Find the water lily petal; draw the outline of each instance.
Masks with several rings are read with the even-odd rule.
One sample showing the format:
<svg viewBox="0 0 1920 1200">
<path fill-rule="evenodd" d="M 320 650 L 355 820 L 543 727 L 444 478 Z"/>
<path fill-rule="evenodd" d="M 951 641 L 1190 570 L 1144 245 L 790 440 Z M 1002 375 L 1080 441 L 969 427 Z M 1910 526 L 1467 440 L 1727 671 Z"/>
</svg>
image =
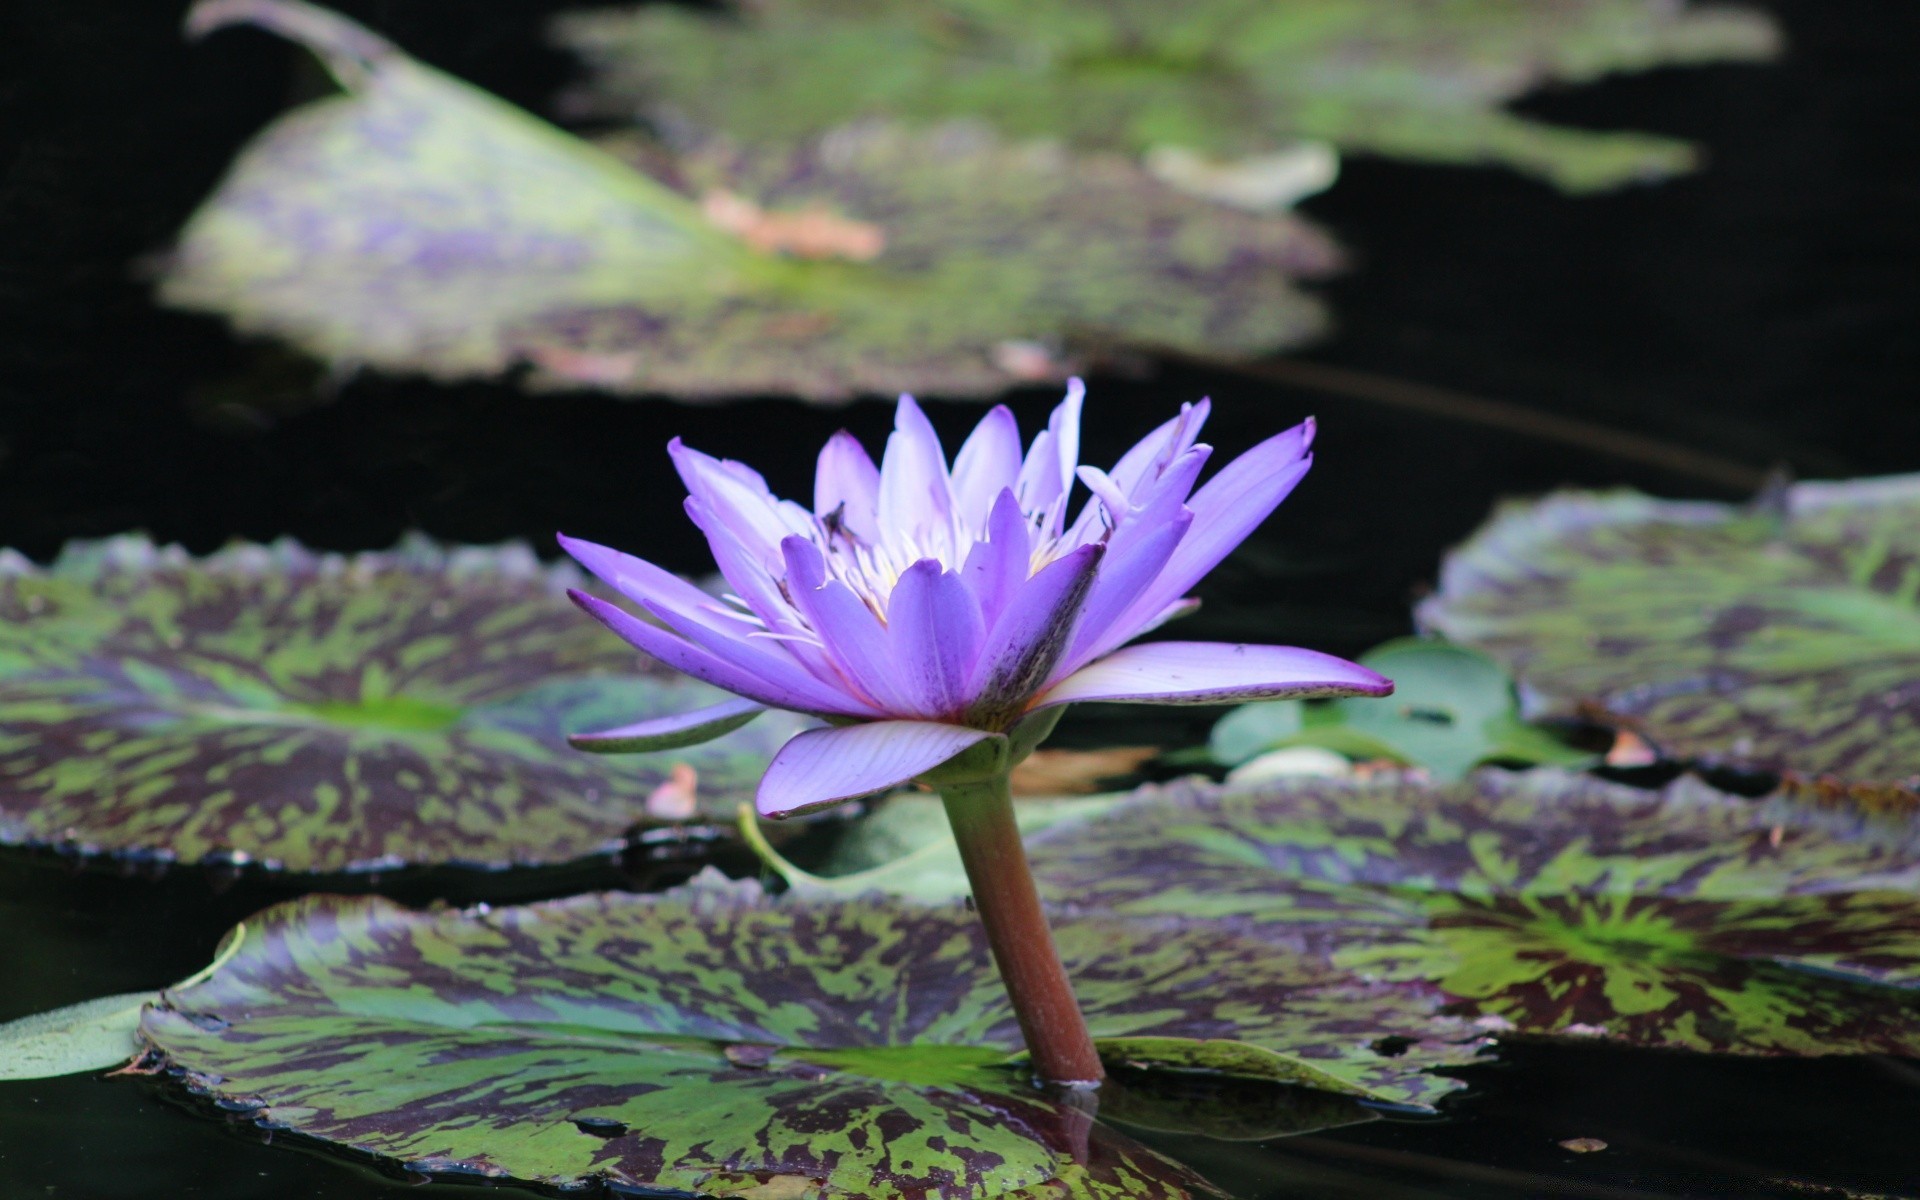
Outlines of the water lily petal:
<svg viewBox="0 0 1920 1200">
<path fill-rule="evenodd" d="M 759 476 L 739 463 L 726 463 L 686 446 L 678 437 L 669 441 L 668 452 L 690 495 L 720 522 L 737 532 L 765 557 L 772 557 L 781 538 L 801 530 L 790 529 L 776 499 Z"/>
<path fill-rule="evenodd" d="M 1190 642 L 1158 642 L 1124 648 L 1072 674 L 1041 696 L 1034 709 L 1079 702 L 1132 702 L 1174 704 L 1219 704 L 1264 699 L 1391 694 L 1393 682 L 1367 668 L 1316 651 L 1284 646 Z"/>
<path fill-rule="evenodd" d="M 715 563 L 731 590 L 768 632 L 784 635 L 810 636 L 780 584 L 778 571 L 783 562 L 779 544 L 763 550 L 754 538 L 718 517 L 699 499 L 690 496 L 684 503 L 689 518 L 706 535 Z M 812 665 L 813 657 L 804 653 L 800 656 Z"/>
<path fill-rule="evenodd" d="M 818 456 L 814 496 L 815 513 L 823 520 L 838 511 L 841 524 L 864 542 L 872 542 L 879 536 L 877 519 L 880 473 L 865 449 L 851 433 L 841 430 L 832 435 Z"/>
<path fill-rule="evenodd" d="M 848 685 L 885 712 L 906 712 L 910 700 L 901 687 L 885 627 L 871 609 L 842 582 L 825 578 L 825 564 L 819 549 L 805 539 L 794 537 L 782 542 L 787 564 L 787 584 L 797 608 L 821 638 L 826 651 Z"/>
<path fill-rule="evenodd" d="M 1120 489 L 1131 495 L 1193 447 L 1210 413 L 1210 400 L 1203 399 L 1195 404 L 1183 404 L 1179 415 L 1162 425 L 1128 451 L 1108 473 Z"/>
<path fill-rule="evenodd" d="M 1025 518 L 1011 488 L 1003 488 L 994 502 L 987 524 L 987 539 L 974 543 L 960 574 L 977 599 L 985 623 L 990 627 L 998 618 L 1015 592 L 1031 575 L 1032 545 Z"/>
<path fill-rule="evenodd" d="M 1133 522 L 1110 539 L 1101 568 L 1087 595 L 1069 650 L 1052 668 L 1051 681 L 1059 680 L 1097 656 L 1116 620 L 1131 606 L 1136 597 L 1158 577 L 1191 527 L 1193 514 L 1183 509 L 1169 518 Z"/>
<path fill-rule="evenodd" d="M 978 424 L 963 444 L 954 461 L 952 476 L 955 505 L 965 530 L 978 531 L 984 528 L 1001 491 L 1010 486 L 1019 474 L 1022 460 L 1017 420 L 1005 405 L 996 405 Z"/>
<path fill-rule="evenodd" d="M 880 468 L 879 497 L 880 537 L 891 546 L 920 545 L 925 551 L 940 554 L 951 550 L 952 490 L 944 452 L 937 434 L 913 397 L 902 395 L 896 410 L 896 428 L 889 438 Z M 924 540 L 931 533 L 941 540 L 931 546 Z"/>
<path fill-rule="evenodd" d="M 788 741 L 771 761 L 758 790 L 757 807 L 764 816 L 777 819 L 891 788 L 941 764 L 982 741 L 1001 736 L 986 731 L 936 722 L 892 720 L 805 731 Z"/>
<path fill-rule="evenodd" d="M 1161 574 L 1111 627 L 1103 639 L 1109 649 L 1143 632 L 1146 622 L 1180 598 L 1242 542 L 1284 500 L 1311 466 L 1312 420 L 1250 448 L 1214 476 L 1187 503 L 1195 515 L 1194 523 Z"/>
<path fill-rule="evenodd" d="M 759 626 L 750 617 L 740 613 L 676 575 L 636 557 L 584 540 L 558 535 L 558 544 L 587 570 L 632 601 L 657 604 L 718 628 L 735 629 L 743 634 Z"/>
<path fill-rule="evenodd" d="M 957 716 L 966 705 L 973 666 L 986 631 L 977 601 L 957 573 L 946 571 L 936 559 L 922 559 L 903 572 L 888 600 L 888 634 L 896 670 L 915 704 L 911 711 L 930 717 Z"/>
<path fill-rule="evenodd" d="M 1192 450 L 1213 406 L 1208 400 L 1181 406 L 1181 415 L 1157 428 L 1121 457 L 1106 474 L 1134 509 L 1141 509 L 1161 487 L 1169 469 L 1178 470 L 1187 452 Z M 1069 546 L 1089 540 L 1100 533 L 1100 508 L 1089 501 L 1067 534 Z M 1200 447 L 1200 459 L 1189 464 L 1194 474 L 1187 481 L 1188 493 L 1211 447 Z M 1181 499 L 1187 499 L 1187 492 L 1181 492 Z"/>
<path fill-rule="evenodd" d="M 1078 462 L 1081 414 L 1085 391 L 1082 380 L 1069 379 L 1067 395 L 1050 416 L 1048 427 L 1036 436 L 1023 463 L 1015 488 L 1022 509 L 1030 514 L 1043 514 L 1038 526 L 1044 536 L 1057 536 L 1062 532 L 1064 512 Z"/>
<path fill-rule="evenodd" d="M 968 692 L 975 698 L 970 716 L 984 721 L 1011 714 L 1041 687 L 1070 644 L 1071 635 L 1106 548 L 1094 542 L 1075 549 L 1055 560 L 1021 585 L 986 635 Z"/>
<path fill-rule="evenodd" d="M 580 750 L 603 754 L 638 753 L 681 748 L 707 742 L 741 727 L 766 711 L 766 706 L 750 699 L 736 698 L 706 708 L 660 717 L 613 729 L 592 733 L 567 735 L 567 743 Z"/>
<path fill-rule="evenodd" d="M 846 711 L 869 717 L 881 714 L 861 697 L 850 695 L 817 641 L 742 635 L 732 630 L 718 630 L 683 618 L 669 609 L 643 603 L 643 607 L 686 641 L 742 671 L 793 694 L 813 697 L 819 706 L 809 711 Z"/>
<path fill-rule="evenodd" d="M 819 684 L 795 689 L 776 684 L 711 653 L 674 632 L 634 617 L 611 603 L 574 589 L 567 593 L 576 604 L 630 644 L 671 667 L 716 686 L 771 707 L 829 715 L 864 717 L 874 715 L 872 710 L 852 697 L 835 696 Z"/>
</svg>

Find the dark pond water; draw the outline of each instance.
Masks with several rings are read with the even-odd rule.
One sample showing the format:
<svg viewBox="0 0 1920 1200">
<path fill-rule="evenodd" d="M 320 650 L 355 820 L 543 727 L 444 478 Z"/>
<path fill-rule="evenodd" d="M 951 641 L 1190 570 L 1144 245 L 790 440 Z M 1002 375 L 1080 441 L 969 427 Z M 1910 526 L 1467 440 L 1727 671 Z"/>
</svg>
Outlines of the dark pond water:
<svg viewBox="0 0 1920 1200">
<path fill-rule="evenodd" d="M 882 403 L 816 411 L 772 398 L 714 409 L 365 378 L 331 383 L 272 347 L 234 342 L 217 323 L 154 311 L 129 263 L 161 246 L 245 139 L 305 86 L 297 55 L 271 39 L 236 31 L 189 50 L 174 36 L 182 3 L 66 0 L 0 10 L 0 542 L 44 558 L 69 539 L 138 529 L 206 551 L 232 538 L 291 535 L 330 549 L 382 547 L 410 527 L 458 541 L 547 540 L 556 528 L 702 567 L 661 448 L 668 435 L 763 466 L 779 490 L 804 492 L 811 467 L 791 452 L 844 425 L 877 443 L 890 417 Z M 1336 189 L 1307 206 L 1355 250 L 1356 270 L 1329 289 L 1343 332 L 1312 355 L 1396 396 L 1396 381 L 1450 388 L 1643 435 L 1756 473 L 1779 466 L 1805 476 L 1883 473 L 1920 467 L 1920 71 L 1920 8 L 1884 0 L 1779 2 L 1794 50 L 1784 65 L 1663 72 L 1537 97 L 1529 109 L 1573 124 L 1658 130 L 1701 140 L 1712 155 L 1708 172 L 1662 187 L 1573 202 L 1508 174 L 1353 160 Z M 1804 1196 L 1781 1179 L 1920 1195 L 1920 1065 L 1894 1061 L 1751 1062 L 1567 1047 L 1513 1046 L 1436 1120 L 1391 1120 L 1268 1142 L 1175 1146 L 1237 1197 Z M 1409 607 L 1440 558 L 1501 497 L 1567 485 L 1627 484 L 1674 495 L 1734 496 L 1725 475 L 1663 469 L 1585 446 L 1244 373 L 1182 365 L 1149 379 L 1095 377 L 1089 458 L 1110 458 L 1179 400 L 1210 393 L 1218 405 L 1211 439 L 1229 452 L 1311 412 L 1322 418 L 1320 465 L 1276 521 L 1207 584 L 1194 636 L 1297 642 L 1349 654 L 1407 630 Z M 154 1086 L 85 1079 L 0 1086 L 0 1197 L 364 1197 L 408 1186 L 181 1111 Z M 202 965 L 222 928 L 285 892 L 271 884 L 113 878 L 17 857 L 0 862 L 0 1019 L 181 977 Z M 538 44 L 541 17 L 561 4 L 531 0 L 364 0 L 338 5 L 436 63 L 536 109 L 567 76 L 568 64 Z M 1207 717 L 1117 715 L 1077 713 L 1066 740 L 1195 739 Z M 526 880 L 528 894 L 618 881 L 603 875 Z M 1055 397 L 1032 391 L 1013 398 L 1030 429 Z M 959 430 L 976 409 L 936 404 L 935 422 Z M 1602 1138 L 1608 1150 L 1575 1155 L 1560 1141 Z M 447 881 L 409 883 L 420 899 Z"/>
</svg>

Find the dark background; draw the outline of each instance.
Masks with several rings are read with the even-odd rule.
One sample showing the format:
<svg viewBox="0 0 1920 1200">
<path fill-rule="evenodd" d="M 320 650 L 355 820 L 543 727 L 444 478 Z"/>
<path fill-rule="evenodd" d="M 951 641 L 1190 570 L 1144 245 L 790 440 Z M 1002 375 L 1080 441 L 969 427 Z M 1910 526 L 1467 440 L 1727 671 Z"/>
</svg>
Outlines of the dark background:
<svg viewBox="0 0 1920 1200">
<path fill-rule="evenodd" d="M 262 34 L 231 30 L 190 48 L 177 35 L 182 3 L 136 0 L 0 1 L 0 542 L 44 560 L 69 539 L 138 530 L 197 549 L 288 534 L 326 549 L 380 548 L 413 527 L 458 542 L 523 538 L 545 548 L 556 528 L 633 549 L 685 570 L 705 567 L 662 449 L 668 435 L 761 466 L 778 490 L 805 495 L 812 465 L 793 453 L 844 424 L 877 447 L 891 416 L 878 402 L 824 411 L 773 398 L 711 408 L 367 377 L 331 381 L 283 350 L 233 340 L 217 321 L 154 310 L 136 264 L 163 247 L 247 137 L 312 87 L 298 51 Z M 1305 205 L 1353 250 L 1353 272 L 1327 288 L 1341 331 L 1306 357 L 1387 379 L 1448 387 L 1642 434 L 1757 468 L 1823 477 L 1920 469 L 1920 130 L 1920 7 L 1891 0 L 1804 0 L 1766 4 L 1786 25 L 1790 52 L 1781 64 L 1662 71 L 1537 95 L 1520 107 L 1565 124 L 1657 131 L 1699 140 L 1710 156 L 1704 172 L 1664 185 L 1575 200 L 1507 172 L 1350 159 L 1336 188 Z M 1214 1174 L 1241 1196 L 1785 1195 L 1760 1180 L 1794 1171 L 1885 1189 L 1920 1180 L 1913 1065 L 1872 1061 L 1763 1063 L 1539 1047 L 1512 1051 L 1442 1123 L 1396 1124 L 1218 1154 Z M 1149 380 L 1093 377 L 1088 459 L 1107 461 L 1184 399 L 1210 393 L 1218 404 L 1209 439 L 1230 453 L 1312 412 L 1323 422 L 1316 472 L 1261 534 L 1206 585 L 1191 636 L 1298 642 L 1349 655 L 1408 629 L 1409 603 L 1497 498 L 1575 483 L 1738 499 L 1726 485 L 1515 432 L 1185 364 Z M 0 1086 L 0 1196 L 349 1197 L 380 1189 L 370 1175 L 168 1112 L 158 1090 L 84 1079 Z M 0 1019 L 191 973 L 228 922 L 280 894 L 265 884 L 214 894 L 206 879 L 122 880 L 0 862 Z M 573 70 L 539 35 L 558 0 L 365 0 L 337 4 L 422 58 L 539 112 Z M 1050 389 L 1012 397 L 1028 430 L 1057 398 Z M 1615 1151 L 1575 1157 L 1554 1144 L 1573 1135 L 1608 1137 Z M 932 404 L 943 432 L 964 430 L 976 406 Z M 1199 716 L 1155 727 L 1170 738 L 1205 728 Z M 1098 713 L 1068 735 L 1100 740 Z"/>
</svg>

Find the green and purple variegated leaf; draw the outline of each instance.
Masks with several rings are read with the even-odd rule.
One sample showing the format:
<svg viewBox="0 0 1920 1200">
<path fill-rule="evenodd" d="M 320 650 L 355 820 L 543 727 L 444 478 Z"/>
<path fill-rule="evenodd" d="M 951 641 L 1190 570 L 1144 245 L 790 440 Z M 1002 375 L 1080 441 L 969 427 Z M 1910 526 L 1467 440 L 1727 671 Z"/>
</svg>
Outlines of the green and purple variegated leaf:
<svg viewBox="0 0 1920 1200">
<path fill-rule="evenodd" d="M 526 364 L 533 385 L 706 397 L 781 391 L 821 399 L 906 390 L 988 395 L 1024 381 L 1064 378 L 1077 364 L 1061 344 L 1069 333 L 1089 335 L 1089 345 L 1143 340 L 1200 353 L 1260 353 L 1300 343 L 1323 329 L 1322 309 L 1289 281 L 1331 269 L 1337 256 L 1326 237 L 1294 217 L 1233 212 L 1180 193 L 1121 158 L 1071 159 L 1053 148 L 1009 146 L 977 126 L 921 135 L 878 126 L 844 131 L 803 147 L 731 153 L 712 142 L 681 159 L 628 146 L 640 170 L 407 56 L 335 15 L 287 0 L 202 0 L 197 24 L 252 20 L 296 39 L 319 53 L 346 90 L 286 116 L 251 146 L 182 233 L 159 290 L 167 304 L 224 315 L 242 330 L 284 338 L 325 361 L 450 379 L 501 375 Z"/>
<path fill-rule="evenodd" d="M 1150 790 L 1083 823 L 1058 824 L 1032 837 L 1031 856 L 1044 890 L 1097 911 L 1203 913 L 1290 944 L 1304 935 L 1337 946 L 1335 961 L 1380 977 L 1432 979 L 1500 1027 L 1531 1034 L 1587 1033 L 1647 1044 L 1738 1053 L 1913 1053 L 1920 1038 L 1920 992 L 1896 990 L 1920 982 L 1920 857 L 1909 839 L 1843 827 L 1777 799 L 1750 801 L 1685 778 L 1659 791 L 1645 791 L 1542 768 L 1519 776 L 1487 770 L 1445 787 L 1402 777 L 1359 782 L 1302 780 L 1246 787 L 1179 784 Z M 1400 924 L 1387 921 L 1388 905 L 1403 906 Z"/>
<path fill-rule="evenodd" d="M 572 570 L 543 567 L 524 547 L 443 549 L 415 539 L 388 553 L 317 555 L 288 542 L 231 548 L 205 558 L 125 538 L 74 546 L 45 571 L 13 556 L 0 563 L 0 840 L 83 853 L 240 862 L 304 873 L 361 871 L 420 863 L 492 867 L 562 863 L 620 849 L 634 834 L 691 818 L 725 824 L 799 718 L 774 713 L 715 743 L 667 754 L 612 760 L 568 747 L 564 734 L 712 703 L 718 694 L 637 655 L 583 620 L 563 596 Z"/>
<path fill-rule="evenodd" d="M 1630 0 L 1529 4 L 1500 0 L 1412 6 L 1392 0 L 1325 0 L 1309 5 L 1216 0 L 1178 5 L 1061 0 L 1038 6 L 1000 0 L 901 7 L 876 0 L 760 0 L 727 14 L 660 5 L 569 13 L 556 22 L 557 37 L 595 69 L 575 104 L 603 115 L 628 120 L 637 110 L 669 128 L 695 128 L 773 144 L 802 140 L 849 121 L 874 117 L 931 122 L 978 115 L 1013 137 L 1061 138 L 1078 147 L 1139 153 L 1174 146 L 1222 156 L 1269 155 L 1306 139 L 1435 162 L 1504 162 L 1578 192 L 1658 178 L 1689 169 L 1695 157 L 1687 144 L 1649 135 L 1572 130 L 1517 116 L 1500 107 L 1534 86 L 1662 65 L 1768 58 L 1778 49 L 1773 23 L 1749 10 Z"/>
<path fill-rule="evenodd" d="M 1716 504 L 1662 502 L 1631 493 L 1567 494 L 1508 508 L 1447 560 L 1440 591 L 1420 609 L 1423 624 L 1504 661 L 1542 708 L 1585 712 L 1633 729 L 1677 757 L 1913 790 L 1920 777 L 1920 476 L 1789 487 L 1775 504 L 1749 510 Z"/>
<path fill-rule="evenodd" d="M 310 898 L 273 909 L 246 925 L 241 948 L 204 982 L 168 992 L 142 1025 L 144 1039 L 192 1089 L 250 1110 L 256 1121 L 426 1171 L 467 1172 L 560 1186 L 598 1179 L 621 1185 L 747 1196 L 768 1174 L 809 1178 L 832 1195 L 982 1197 L 1061 1181 L 1071 1195 L 1182 1195 L 1195 1180 L 1028 1089 L 1015 1059 L 1022 1042 L 976 917 L 959 903 L 932 908 L 875 898 L 856 901 L 768 900 L 756 886 L 707 879 L 664 896 L 602 895 L 516 908 L 415 913 L 378 899 Z M 1476 1060 L 1472 1027 L 1439 1014 L 1433 988 L 1359 981 L 1311 955 L 1290 954 L 1207 923 L 1090 917 L 1061 920 L 1058 939 L 1096 1037 L 1115 1061 L 1201 1066 L 1405 1103 L 1428 1103 L 1455 1085 L 1426 1071 Z M 1072 1141 L 1091 1138 L 1092 1156 L 1073 1169 Z"/>
<path fill-rule="evenodd" d="M 1637 789 L 1559 770 L 1541 768 L 1519 774 L 1483 769 L 1459 783 L 1442 785 L 1395 773 L 1367 780 L 1303 779 L 1246 786 L 1184 782 L 1141 789 L 1132 800 L 1083 822 L 1062 822 L 1029 839 L 1034 868 L 1050 893 L 1105 910 L 1217 916 L 1288 912 L 1297 905 L 1293 890 L 1359 887 L 1393 893 L 1629 893 L 1729 899 L 1870 889 L 1920 891 L 1920 855 L 1910 841 L 1849 832 L 1772 800 L 1756 801 L 1722 792 L 1687 776 L 1660 790 Z"/>
<path fill-rule="evenodd" d="M 1740 1054 L 1920 1054 L 1920 991 L 1830 977 L 1828 969 L 1909 983 L 1920 978 L 1920 898 L 1902 892 L 1788 896 L 1776 901 L 1720 901 L 1648 895 L 1524 895 L 1438 898 L 1431 904 L 1435 936 L 1457 959 L 1440 986 L 1521 1033 L 1599 1036 L 1640 1045 Z"/>
</svg>

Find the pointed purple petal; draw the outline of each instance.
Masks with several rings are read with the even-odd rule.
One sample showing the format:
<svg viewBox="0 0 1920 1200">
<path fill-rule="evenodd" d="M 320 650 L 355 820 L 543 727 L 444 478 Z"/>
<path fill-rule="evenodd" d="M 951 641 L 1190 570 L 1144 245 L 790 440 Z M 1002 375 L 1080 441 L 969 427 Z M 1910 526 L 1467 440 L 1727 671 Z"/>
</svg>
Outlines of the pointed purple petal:
<svg viewBox="0 0 1920 1200">
<path fill-rule="evenodd" d="M 689 643 L 740 671 L 790 694 L 808 699 L 807 711 L 834 712 L 871 717 L 882 714 L 860 697 L 847 693 L 819 646 L 777 638 L 744 636 L 733 631 L 717 630 L 685 620 L 669 610 L 650 605 L 642 606 Z"/>
<path fill-rule="evenodd" d="M 1073 628 L 1104 553 L 1104 546 L 1095 543 L 1077 548 L 1048 565 L 1021 586 L 985 638 L 969 690 L 975 699 L 969 718 L 989 723 L 1021 710 L 1032 695 L 1039 690 L 1070 643 Z"/>
<path fill-rule="evenodd" d="M 980 604 L 984 622 L 989 626 L 995 622 L 1016 590 L 1025 583 L 1031 573 L 1032 546 L 1024 515 L 1010 488 L 1003 488 L 994 503 L 987 525 L 987 539 L 976 543 L 967 555 L 961 576 Z"/>
<path fill-rule="evenodd" d="M 765 711 L 765 706 L 750 699 L 736 698 L 702 709 L 650 719 L 626 726 L 593 733 L 568 735 L 567 740 L 575 749 L 602 754 L 640 753 L 686 747 L 710 741 L 743 726 Z"/>
<path fill-rule="evenodd" d="M 1196 520 L 1157 580 L 1111 626 L 1105 639 L 1115 646 L 1143 632 L 1146 622 L 1180 598 L 1240 544 L 1286 498 L 1311 466 L 1310 445 L 1314 431 L 1311 420 L 1252 448 L 1221 470 L 1187 502 Z"/>
<path fill-rule="evenodd" d="M 761 478 L 738 463 L 725 463 L 687 446 L 676 437 L 669 444 L 669 453 L 689 493 L 711 515 L 770 558 L 782 537 L 801 531 L 789 527 L 789 521 Z"/>
<path fill-rule="evenodd" d="M 1195 404 L 1182 406 L 1180 414 L 1164 424 L 1126 453 L 1108 473 L 1119 487 L 1130 495 L 1193 446 L 1210 412 L 1210 400 L 1203 399 Z"/>
<path fill-rule="evenodd" d="M 628 598 L 637 602 L 657 604 L 718 628 L 736 628 L 745 633 L 752 621 L 685 580 L 639 558 L 590 542 L 558 534 L 557 541 L 564 550 L 590 572 Z"/>
<path fill-rule="evenodd" d="M 945 571 L 936 559 L 922 559 L 902 573 L 887 602 L 889 641 L 899 681 L 913 702 L 913 713 L 934 718 L 957 716 L 967 703 L 973 666 L 986 631 L 975 597 L 955 573 Z"/>
<path fill-rule="evenodd" d="M 758 788 L 757 807 L 764 816 L 777 819 L 891 788 L 941 764 L 982 741 L 1001 736 L 987 731 L 934 722 L 910 721 L 879 721 L 841 727 L 806 731 L 789 740 L 773 758 Z"/>
<path fill-rule="evenodd" d="M 885 713 L 905 713 L 909 702 L 901 690 L 884 626 L 870 608 L 842 582 L 825 580 L 824 561 L 817 548 L 803 538 L 793 537 L 783 543 L 788 568 L 787 581 L 796 606 L 822 640 L 826 652 L 849 685 Z"/>
<path fill-rule="evenodd" d="M 814 511 L 822 520 L 838 511 L 843 525 L 862 540 L 870 542 L 876 538 L 880 472 L 865 449 L 848 431 L 840 430 L 829 439 L 818 458 L 814 496 Z"/>
<path fill-rule="evenodd" d="M 1363 667 L 1329 655 L 1293 647 L 1221 643 L 1161 642 L 1127 647 L 1071 675 L 1043 695 L 1033 708 L 1088 701 L 1176 704 L 1220 704 L 1264 699 L 1391 694 L 1393 682 Z"/>
<path fill-rule="evenodd" d="M 576 590 L 569 590 L 569 596 L 580 607 L 632 645 L 674 669 L 770 707 L 829 715 L 866 716 L 871 714 L 848 699 L 821 706 L 813 689 L 795 691 L 780 687 L 702 649 L 672 631 L 639 620 L 610 603 Z"/>
<path fill-rule="evenodd" d="M 1182 509 L 1173 518 L 1152 523 L 1138 522 L 1139 531 L 1125 530 L 1110 540 L 1102 566 L 1088 594 L 1069 649 L 1052 670 L 1051 679 L 1059 680 L 1109 648 L 1103 644 L 1115 621 L 1159 575 L 1191 527 L 1192 514 Z"/>
<path fill-rule="evenodd" d="M 1046 536 L 1056 536 L 1061 532 L 1066 504 L 1078 462 L 1081 412 L 1085 391 L 1083 382 L 1076 378 L 1069 380 L 1067 395 L 1051 414 L 1047 429 L 1036 436 L 1023 463 L 1015 489 L 1024 512 L 1042 515 L 1039 527 Z"/>
<path fill-rule="evenodd" d="M 891 542 L 907 541 L 914 533 L 948 528 L 953 507 L 948 467 L 936 432 L 912 397 L 902 395 L 896 411 L 896 428 L 889 438 L 880 468 L 879 517 L 881 539 Z"/>
<path fill-rule="evenodd" d="M 996 405 L 977 425 L 960 449 L 954 461 L 952 476 L 956 508 L 966 529 L 976 531 L 983 528 L 1000 493 L 1014 484 L 1021 469 L 1021 454 L 1017 421 L 1005 405 Z"/>
</svg>

